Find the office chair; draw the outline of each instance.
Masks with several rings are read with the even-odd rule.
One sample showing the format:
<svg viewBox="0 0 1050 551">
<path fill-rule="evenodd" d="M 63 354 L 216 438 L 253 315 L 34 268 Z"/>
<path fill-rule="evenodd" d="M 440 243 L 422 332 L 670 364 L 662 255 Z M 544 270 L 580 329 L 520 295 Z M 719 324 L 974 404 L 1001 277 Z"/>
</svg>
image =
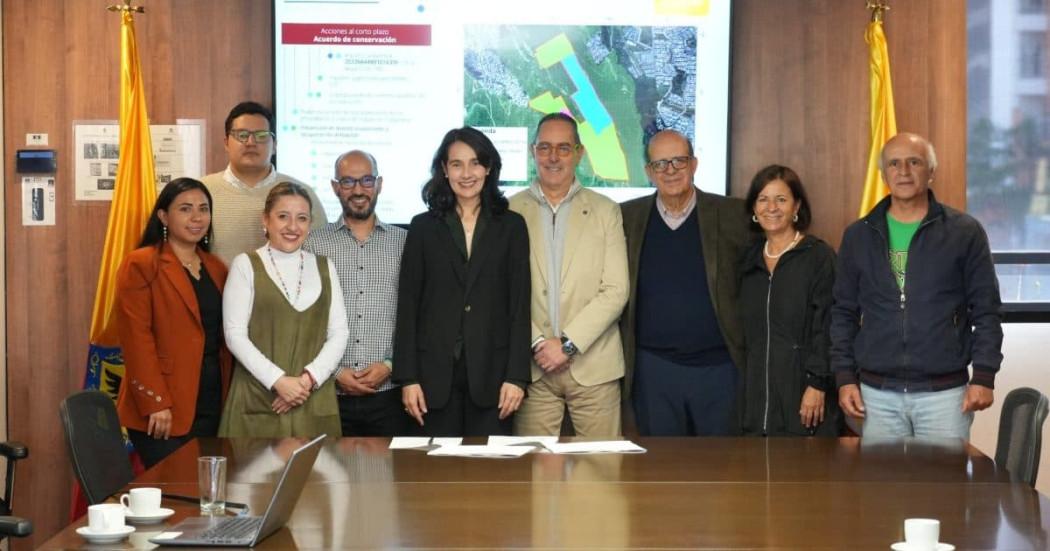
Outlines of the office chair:
<svg viewBox="0 0 1050 551">
<path fill-rule="evenodd" d="M 63 400 L 60 406 L 60 415 L 74 472 L 89 504 L 99 504 L 120 490 L 133 479 L 133 472 L 123 438 L 116 410 L 111 397 L 97 390 L 86 390 L 75 393 Z"/>
<path fill-rule="evenodd" d="M 1048 398 L 1036 389 L 1023 387 L 1011 391 L 1004 400 L 1001 413 L 995 459 L 995 463 L 1009 472 L 1012 480 L 1024 482 L 1034 488 L 1040 461 L 1042 428 L 1048 414 Z"/>
<path fill-rule="evenodd" d="M 6 486 L 3 497 L 0 501 L 0 541 L 9 536 L 22 537 L 31 535 L 33 528 L 32 522 L 19 517 L 11 516 L 12 508 L 12 500 L 14 485 L 14 471 L 16 462 L 28 456 L 28 448 L 23 444 L 16 442 L 0 442 L 0 456 L 6 457 Z"/>
</svg>

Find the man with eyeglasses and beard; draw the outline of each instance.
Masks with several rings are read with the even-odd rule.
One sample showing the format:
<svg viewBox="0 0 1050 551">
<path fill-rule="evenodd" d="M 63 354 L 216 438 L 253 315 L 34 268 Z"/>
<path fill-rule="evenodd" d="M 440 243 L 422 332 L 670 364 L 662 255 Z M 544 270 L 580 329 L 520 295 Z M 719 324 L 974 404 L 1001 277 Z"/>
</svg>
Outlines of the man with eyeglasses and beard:
<svg viewBox="0 0 1050 551">
<path fill-rule="evenodd" d="M 696 188 L 693 181 L 698 162 L 688 138 L 673 130 L 663 130 L 651 137 L 646 152 L 646 172 L 657 192 L 621 204 L 627 244 L 631 294 L 620 324 L 624 338 L 626 366 L 625 395 L 631 400 L 639 433 L 644 436 L 701 436 L 729 434 L 737 430 L 735 403 L 739 366 L 744 366 L 743 332 L 737 315 L 737 262 L 750 239 L 745 201 L 706 193 Z"/>
<path fill-rule="evenodd" d="M 237 104 L 230 112 L 225 121 L 224 147 L 228 157 L 228 165 L 225 170 L 204 176 L 201 180 L 209 190 L 213 199 L 212 211 L 215 215 L 212 226 L 215 237 L 210 249 L 228 265 L 237 254 L 254 251 L 266 242 L 261 223 L 261 218 L 266 197 L 273 186 L 282 182 L 303 183 L 277 171 L 272 162 L 276 145 L 273 116 L 269 109 L 255 102 L 248 101 Z M 316 228 L 328 221 L 321 203 L 309 186 L 305 186 L 313 201 L 311 227 Z"/>
<path fill-rule="evenodd" d="M 331 186 L 342 207 L 342 218 L 312 231 L 304 246 L 306 250 L 328 258 L 333 262 L 340 281 L 350 333 L 346 349 L 335 376 L 343 436 L 393 436 L 406 433 L 408 417 L 403 410 L 400 391 L 390 381 L 392 351 L 397 307 L 398 281 L 402 252 L 407 233 L 404 229 L 381 222 L 374 212 L 383 183 L 375 158 L 365 151 L 353 150 L 338 156 Z"/>
<path fill-rule="evenodd" d="M 621 340 L 617 323 L 627 297 L 627 264 L 619 205 L 601 194 L 581 186 L 575 174 L 584 153 L 575 119 L 558 111 L 540 119 L 532 149 L 538 178 L 529 188 L 511 197 L 509 206 L 526 220 L 530 245 L 532 352 L 531 380 L 525 401 L 515 416 L 516 435 L 559 435 L 566 407 L 577 436 L 613 437 L 621 434 L 620 383 L 624 370 Z"/>
</svg>

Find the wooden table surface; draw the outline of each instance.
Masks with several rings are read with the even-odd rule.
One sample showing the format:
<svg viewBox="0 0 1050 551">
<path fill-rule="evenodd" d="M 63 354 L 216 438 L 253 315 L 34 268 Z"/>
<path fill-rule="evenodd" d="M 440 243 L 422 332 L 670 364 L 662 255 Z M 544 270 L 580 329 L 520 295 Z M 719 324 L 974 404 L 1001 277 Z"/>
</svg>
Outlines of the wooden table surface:
<svg viewBox="0 0 1050 551">
<path fill-rule="evenodd" d="M 261 543 L 260 548 L 357 548 L 564 549 L 568 548 L 835 549 L 885 549 L 902 538 L 904 518 L 929 517 L 942 520 L 941 540 L 962 549 L 1050 549 L 1050 501 L 1023 484 L 1012 483 L 982 452 L 962 442 L 863 441 L 859 439 L 657 438 L 635 440 L 649 452 L 629 455 L 572 455 L 532 454 L 516 459 L 430 457 L 417 450 L 388 451 L 388 439 L 341 439 L 327 440 L 289 525 Z M 133 482 L 133 486 L 159 486 L 167 493 L 196 495 L 196 456 L 223 455 L 229 457 L 228 500 L 250 503 L 253 514 L 262 515 L 287 455 L 299 444 L 293 439 L 275 441 L 206 439 L 190 443 Z M 198 514 L 195 504 L 164 502 L 177 513 L 168 523 L 141 527 L 127 540 L 108 549 L 152 548 L 146 540 L 183 517 Z M 80 518 L 41 547 L 100 549 L 89 545 L 73 531 L 87 522 Z"/>
</svg>

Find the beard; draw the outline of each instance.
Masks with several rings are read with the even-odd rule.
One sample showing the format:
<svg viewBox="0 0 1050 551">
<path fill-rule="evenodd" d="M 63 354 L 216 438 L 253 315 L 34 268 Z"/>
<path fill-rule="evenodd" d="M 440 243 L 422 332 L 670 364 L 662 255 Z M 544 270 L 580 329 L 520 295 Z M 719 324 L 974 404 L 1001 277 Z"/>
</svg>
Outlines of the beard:
<svg viewBox="0 0 1050 551">
<path fill-rule="evenodd" d="M 346 201 L 343 204 L 343 213 L 344 217 L 359 220 L 367 220 L 374 212 L 376 204 L 375 196 L 369 199 L 367 196 L 359 195 L 348 197 Z M 369 200 L 363 211 L 355 209 L 351 202 L 351 201 L 362 197 Z"/>
</svg>

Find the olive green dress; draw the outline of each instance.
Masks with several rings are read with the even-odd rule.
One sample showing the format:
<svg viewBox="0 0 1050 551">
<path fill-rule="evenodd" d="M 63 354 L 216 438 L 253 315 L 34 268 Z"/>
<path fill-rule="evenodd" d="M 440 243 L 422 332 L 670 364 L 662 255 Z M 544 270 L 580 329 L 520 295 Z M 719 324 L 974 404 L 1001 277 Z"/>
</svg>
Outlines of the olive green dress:
<svg viewBox="0 0 1050 551">
<path fill-rule="evenodd" d="M 254 274 L 254 300 L 249 326 L 249 339 L 265 356 L 291 376 L 300 377 L 305 366 L 315 359 L 320 352 L 326 339 L 331 297 L 331 286 L 327 261 L 324 257 L 316 256 L 322 287 L 321 296 L 306 311 L 299 312 L 291 305 L 281 290 L 268 275 L 258 254 L 252 251 L 249 255 Z M 270 408 L 277 394 L 262 385 L 244 366 L 237 361 L 219 429 L 219 436 L 273 438 L 293 436 L 312 437 L 322 434 L 337 436 L 342 434 L 334 382 L 331 377 L 312 393 L 306 403 L 280 416 Z"/>
</svg>

